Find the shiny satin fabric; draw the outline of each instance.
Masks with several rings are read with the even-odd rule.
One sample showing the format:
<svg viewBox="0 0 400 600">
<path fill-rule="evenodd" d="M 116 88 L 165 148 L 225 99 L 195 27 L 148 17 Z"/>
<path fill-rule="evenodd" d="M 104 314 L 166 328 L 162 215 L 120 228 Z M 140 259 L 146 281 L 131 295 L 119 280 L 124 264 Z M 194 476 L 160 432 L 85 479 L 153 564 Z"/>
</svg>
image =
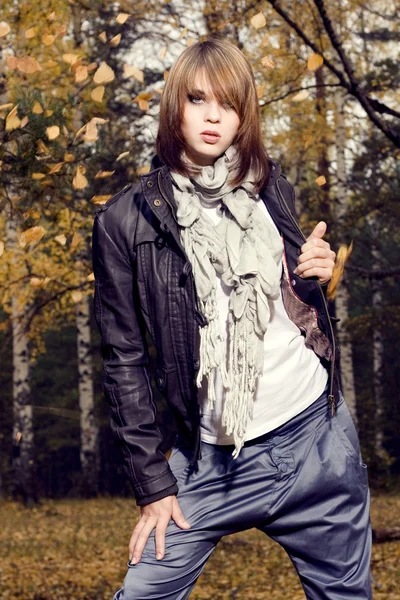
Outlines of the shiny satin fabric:
<svg viewBox="0 0 400 600">
<path fill-rule="evenodd" d="M 182 600 L 188 598 L 207 560 L 223 536 L 256 527 L 281 544 L 297 569 L 307 600 L 368 600 L 372 598 L 370 571 L 371 542 L 370 505 L 367 470 L 361 458 L 357 434 L 350 414 L 342 396 L 337 404 L 336 414 L 331 417 L 326 390 L 310 407 L 277 429 L 245 444 L 236 460 L 232 456 L 233 447 L 202 443 L 202 455 L 197 472 L 192 472 L 189 464 L 190 450 L 176 446 L 171 453 L 170 464 L 179 486 L 178 498 L 181 509 L 192 529 L 182 530 L 171 520 L 167 528 L 165 557 L 158 562 L 155 557 L 155 538 L 153 529 L 138 565 L 129 565 L 122 588 L 115 593 L 114 600 Z"/>
</svg>

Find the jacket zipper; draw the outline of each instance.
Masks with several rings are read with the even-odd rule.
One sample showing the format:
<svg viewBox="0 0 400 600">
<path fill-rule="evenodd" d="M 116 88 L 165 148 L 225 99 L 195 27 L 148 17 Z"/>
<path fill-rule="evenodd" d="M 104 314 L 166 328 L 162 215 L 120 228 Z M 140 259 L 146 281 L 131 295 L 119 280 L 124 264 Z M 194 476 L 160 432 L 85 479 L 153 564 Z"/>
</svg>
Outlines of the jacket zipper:
<svg viewBox="0 0 400 600">
<path fill-rule="evenodd" d="M 331 360 L 330 383 L 330 387 L 329 394 L 328 398 L 332 416 L 334 416 L 335 412 L 335 401 L 333 393 L 333 381 L 335 365 L 335 360 L 336 346 L 333 329 L 330 319 L 327 304 L 319 281 L 317 281 L 319 291 L 326 313 L 331 334 L 333 355 Z M 276 184 L 277 189 L 281 200 L 291 221 L 305 242 L 307 241 L 307 239 L 294 218 L 284 197 L 280 189 L 279 184 L 279 179 L 278 177 Z"/>
</svg>

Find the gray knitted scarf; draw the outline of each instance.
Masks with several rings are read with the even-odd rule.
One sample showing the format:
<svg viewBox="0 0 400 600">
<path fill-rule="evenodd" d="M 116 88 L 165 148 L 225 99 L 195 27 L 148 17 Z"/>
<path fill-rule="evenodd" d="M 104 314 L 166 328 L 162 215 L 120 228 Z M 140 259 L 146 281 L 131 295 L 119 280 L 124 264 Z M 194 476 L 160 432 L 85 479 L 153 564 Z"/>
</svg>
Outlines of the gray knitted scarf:
<svg viewBox="0 0 400 600">
<path fill-rule="evenodd" d="M 251 172 L 239 187 L 234 188 L 229 184 L 236 167 L 237 152 L 233 145 L 211 166 L 201 167 L 201 172 L 190 179 L 175 172 L 171 173 L 174 185 L 174 197 L 177 204 L 177 218 L 182 242 L 192 266 L 200 309 L 208 320 L 208 325 L 200 329 L 200 367 L 196 383 L 199 388 L 204 376 L 208 381 L 208 408 L 213 409 L 215 400 L 215 372 L 219 368 L 226 393 L 221 423 L 226 427 L 227 435 L 233 435 L 235 446 L 233 457 L 237 457 L 244 442 L 247 426 L 253 415 L 253 406 L 258 376 L 263 373 L 264 351 L 263 339 L 268 326 L 270 314 L 268 298 L 276 299 L 279 294 L 281 273 L 278 267 L 282 256 L 282 241 L 276 229 L 260 211 L 255 200 L 256 194 Z M 217 272 L 225 285 L 230 287 L 228 322 L 228 350 L 221 334 L 216 300 Z M 220 204 L 222 217 L 217 225 L 203 212 L 202 205 L 212 207 Z"/>
</svg>

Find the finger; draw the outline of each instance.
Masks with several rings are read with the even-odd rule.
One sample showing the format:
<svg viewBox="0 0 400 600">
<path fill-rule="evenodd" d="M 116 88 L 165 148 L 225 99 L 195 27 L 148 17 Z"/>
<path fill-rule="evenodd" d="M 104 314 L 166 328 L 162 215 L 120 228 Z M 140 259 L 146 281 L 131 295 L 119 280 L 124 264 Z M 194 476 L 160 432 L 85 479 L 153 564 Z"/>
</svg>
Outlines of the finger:
<svg viewBox="0 0 400 600">
<path fill-rule="evenodd" d="M 165 554 L 165 536 L 169 520 L 162 520 L 160 519 L 157 524 L 155 536 L 156 548 L 156 556 L 157 560 L 161 560 Z"/>
<path fill-rule="evenodd" d="M 133 552 L 135 545 L 140 533 L 142 530 L 147 520 L 147 517 L 143 518 L 143 516 L 138 523 L 136 525 L 133 531 L 129 544 L 129 558 L 131 561 L 132 555 L 133 557 Z"/>
<path fill-rule="evenodd" d="M 133 555 L 131 561 L 134 565 L 135 564 L 140 561 L 142 554 L 144 548 L 148 540 L 149 535 L 156 525 L 156 518 L 150 517 L 146 522 L 137 539 L 135 545 L 133 549 Z"/>
<path fill-rule="evenodd" d="M 327 259 L 334 260 L 333 256 L 334 254 L 329 248 L 321 247 L 314 247 L 305 252 L 300 255 L 298 259 L 298 263 L 303 263 L 309 260 L 314 259 Z"/>
<path fill-rule="evenodd" d="M 179 527 L 183 529 L 186 529 L 190 528 L 190 524 L 186 521 L 180 508 L 178 502 L 175 497 L 175 501 L 173 502 L 172 517 L 175 522 Z"/>
<path fill-rule="evenodd" d="M 313 277 L 317 277 L 319 280 L 324 281 L 331 279 L 332 274 L 332 270 L 327 268 L 319 267 L 315 267 L 308 269 L 305 271 L 300 275 L 299 276 L 303 278 Z"/>
<path fill-rule="evenodd" d="M 313 238 L 320 238 L 320 239 L 325 235 L 327 227 L 327 225 L 324 221 L 320 221 L 316 226 L 308 238 L 308 240 L 312 239 Z"/>
<path fill-rule="evenodd" d="M 323 259 L 317 258 L 315 259 L 310 259 L 304 263 L 299 263 L 296 268 L 293 272 L 297 275 L 304 276 L 306 272 L 312 269 L 321 268 L 326 270 L 332 273 L 334 266 L 334 262 L 328 259 Z"/>
<path fill-rule="evenodd" d="M 330 248 L 330 246 L 329 242 L 319 238 L 311 238 L 305 243 L 301 246 L 301 253 L 307 252 L 311 249 L 316 248 Z"/>
</svg>

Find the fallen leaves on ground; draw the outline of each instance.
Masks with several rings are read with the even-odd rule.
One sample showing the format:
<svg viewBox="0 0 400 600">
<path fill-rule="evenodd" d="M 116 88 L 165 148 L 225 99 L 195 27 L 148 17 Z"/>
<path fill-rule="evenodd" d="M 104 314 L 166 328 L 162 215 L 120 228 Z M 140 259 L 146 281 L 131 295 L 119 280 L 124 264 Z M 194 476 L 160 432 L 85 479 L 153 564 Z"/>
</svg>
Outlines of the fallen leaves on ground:
<svg viewBox="0 0 400 600">
<path fill-rule="evenodd" d="M 0 566 L 0 600 L 110 600 L 121 585 L 126 572 L 127 548 L 130 536 L 139 514 L 139 510 L 132 499 L 102 498 L 94 500 L 45 500 L 41 506 L 29 510 L 14 502 L 0 503 L 0 542 L 2 550 L 2 560 Z M 290 560 L 281 547 L 256 529 L 224 537 L 210 558 L 191 595 L 192 600 L 306 600 L 298 578 Z M 372 561 L 374 600 L 400 600 L 400 541 L 374 546 Z M 377 496 L 372 498 L 371 507 L 372 523 L 374 527 L 391 527 L 399 524 L 400 496 Z"/>
</svg>

